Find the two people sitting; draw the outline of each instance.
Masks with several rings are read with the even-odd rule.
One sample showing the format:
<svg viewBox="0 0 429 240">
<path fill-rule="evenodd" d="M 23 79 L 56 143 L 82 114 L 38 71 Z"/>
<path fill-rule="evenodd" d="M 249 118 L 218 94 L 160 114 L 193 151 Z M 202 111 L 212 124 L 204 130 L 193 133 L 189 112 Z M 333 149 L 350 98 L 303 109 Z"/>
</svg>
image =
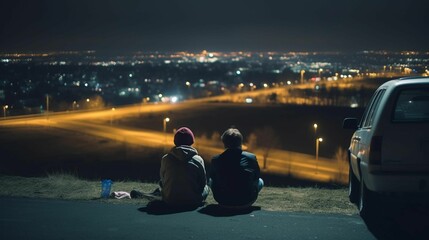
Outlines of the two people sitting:
<svg viewBox="0 0 429 240">
<path fill-rule="evenodd" d="M 167 154 L 162 157 L 160 173 L 160 188 L 159 193 L 162 199 L 167 205 L 174 206 L 202 206 L 209 193 L 209 186 L 212 191 L 214 199 L 222 206 L 226 207 L 239 208 L 249 207 L 256 201 L 259 192 L 262 188 L 264 184 L 260 176 L 260 169 L 255 155 L 242 150 L 242 145 L 243 137 L 239 130 L 234 128 L 227 129 L 221 136 L 225 148 L 224 152 L 213 157 L 210 170 L 208 176 L 208 181 L 203 159 L 192 145 L 195 140 L 193 133 L 189 128 L 183 127 L 177 130 L 174 137 L 174 146 Z"/>
</svg>

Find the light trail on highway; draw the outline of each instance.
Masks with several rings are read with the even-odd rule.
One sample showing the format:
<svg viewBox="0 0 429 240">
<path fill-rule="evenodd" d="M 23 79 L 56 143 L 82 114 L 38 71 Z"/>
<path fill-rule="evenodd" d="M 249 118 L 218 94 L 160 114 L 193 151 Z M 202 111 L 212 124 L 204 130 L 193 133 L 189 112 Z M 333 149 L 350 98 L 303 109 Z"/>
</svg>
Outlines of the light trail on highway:
<svg viewBox="0 0 429 240">
<path fill-rule="evenodd" d="M 161 131 L 156 131 L 130 128 L 124 129 L 112 124 L 112 119 L 118 119 L 130 116 L 144 113 L 165 112 L 173 110 L 204 107 L 205 104 L 191 101 L 173 104 L 154 104 L 136 105 L 112 109 L 107 109 L 92 111 L 76 111 L 17 117 L 10 117 L 0 120 L 0 126 L 4 127 L 13 126 L 26 126 L 37 125 L 65 129 L 72 131 L 135 145 L 154 148 L 159 147 L 166 149 L 170 148 L 173 143 L 173 133 L 165 133 Z M 311 155 L 277 149 L 273 149 L 270 153 L 267 159 L 267 169 L 260 169 L 265 173 L 284 175 L 289 175 L 296 178 L 321 182 L 340 182 L 344 183 L 344 180 L 339 180 L 338 175 L 346 176 L 348 173 L 339 169 L 335 161 L 325 158 L 321 158 L 316 162 L 315 157 Z M 221 153 L 224 149 L 219 147 L 215 147 L 215 144 L 196 138 L 196 142 L 195 146 L 202 155 L 211 156 Z M 256 150 L 256 154 L 261 167 L 262 165 L 263 155 Z"/>
</svg>

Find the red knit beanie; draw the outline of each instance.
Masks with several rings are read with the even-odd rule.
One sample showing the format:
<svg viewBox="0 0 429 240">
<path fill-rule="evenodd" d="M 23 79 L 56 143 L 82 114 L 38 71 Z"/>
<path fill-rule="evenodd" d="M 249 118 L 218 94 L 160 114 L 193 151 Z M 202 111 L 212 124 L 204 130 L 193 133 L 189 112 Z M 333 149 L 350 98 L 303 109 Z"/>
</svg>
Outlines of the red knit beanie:
<svg viewBox="0 0 429 240">
<path fill-rule="evenodd" d="M 177 146 L 185 145 L 190 146 L 194 143 L 194 136 L 192 132 L 189 128 L 185 127 L 180 127 L 176 132 L 174 138 L 174 144 Z"/>
</svg>

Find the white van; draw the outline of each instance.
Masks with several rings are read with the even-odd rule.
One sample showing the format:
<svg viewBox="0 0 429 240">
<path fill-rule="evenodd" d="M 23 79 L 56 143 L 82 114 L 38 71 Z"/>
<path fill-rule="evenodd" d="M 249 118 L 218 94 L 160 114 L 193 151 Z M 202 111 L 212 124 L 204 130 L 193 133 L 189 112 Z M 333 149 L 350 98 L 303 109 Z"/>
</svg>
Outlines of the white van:
<svg viewBox="0 0 429 240">
<path fill-rule="evenodd" d="M 402 194 L 417 193 L 429 194 L 429 77 L 414 77 L 388 81 L 379 87 L 374 94 L 359 123 L 356 118 L 346 118 L 343 123 L 343 128 L 356 130 L 351 139 L 351 143 L 348 151 L 350 164 L 349 173 L 349 195 L 350 201 L 357 204 L 361 215 L 369 214 L 374 204 L 375 197 L 379 193 L 398 193 Z"/>
</svg>

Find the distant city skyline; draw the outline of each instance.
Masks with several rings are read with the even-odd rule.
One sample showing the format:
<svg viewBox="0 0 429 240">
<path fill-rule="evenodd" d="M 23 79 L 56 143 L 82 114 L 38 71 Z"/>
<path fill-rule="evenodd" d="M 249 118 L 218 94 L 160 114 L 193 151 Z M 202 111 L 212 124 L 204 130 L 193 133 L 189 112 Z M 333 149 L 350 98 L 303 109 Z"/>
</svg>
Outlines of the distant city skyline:
<svg viewBox="0 0 429 240">
<path fill-rule="evenodd" d="M 397 0 L 349 0 L 313 1 L 309 0 L 293 1 L 220 0 L 211 2 L 196 0 L 166 1 L 113 0 L 69 1 L 40 0 L 30 1 L 17 0 L 0 2 L 0 8 L 4 10 L 0 18 L 0 53 L 15 52 L 63 51 L 76 50 L 92 50 L 110 52 L 153 51 L 201 51 L 205 49 L 209 51 L 342 51 L 349 52 L 365 50 L 428 50 L 429 34 L 426 26 L 429 21 L 428 4 L 423 0 L 410 0 L 405 2 Z"/>
</svg>

